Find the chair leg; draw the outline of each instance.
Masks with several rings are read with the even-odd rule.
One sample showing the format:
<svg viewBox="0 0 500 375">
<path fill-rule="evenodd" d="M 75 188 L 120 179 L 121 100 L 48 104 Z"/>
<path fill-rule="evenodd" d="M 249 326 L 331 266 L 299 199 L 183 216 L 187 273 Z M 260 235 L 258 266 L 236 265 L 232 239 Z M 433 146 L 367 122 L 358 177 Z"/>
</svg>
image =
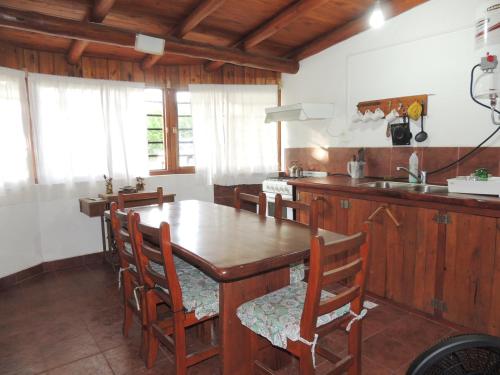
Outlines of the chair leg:
<svg viewBox="0 0 500 375">
<path fill-rule="evenodd" d="M 353 357 L 353 362 L 348 371 L 348 375 L 361 375 L 361 339 L 362 335 L 361 328 L 361 321 L 355 321 L 351 327 L 351 329 L 348 335 L 348 354 Z"/>
<path fill-rule="evenodd" d="M 178 313 L 174 313 L 174 332 L 175 352 L 175 363 L 176 375 L 186 375 L 187 371 L 186 354 L 186 343 L 184 321 L 184 315 L 183 311 Z"/>
<path fill-rule="evenodd" d="M 131 326 L 133 322 L 133 315 L 134 313 L 132 309 L 129 304 L 125 301 L 124 312 L 123 329 L 123 336 L 128 337 Z"/>
<path fill-rule="evenodd" d="M 147 337 L 148 342 L 147 345 L 147 350 L 146 367 L 149 369 L 153 367 L 155 363 L 157 357 L 159 345 L 159 341 L 152 329 L 153 328 L 148 328 Z"/>
<path fill-rule="evenodd" d="M 300 352 L 299 363 L 299 374 L 302 375 L 311 375 L 315 374 L 315 371 L 311 354 L 311 351 L 309 346 L 301 345 L 302 347 Z"/>
</svg>

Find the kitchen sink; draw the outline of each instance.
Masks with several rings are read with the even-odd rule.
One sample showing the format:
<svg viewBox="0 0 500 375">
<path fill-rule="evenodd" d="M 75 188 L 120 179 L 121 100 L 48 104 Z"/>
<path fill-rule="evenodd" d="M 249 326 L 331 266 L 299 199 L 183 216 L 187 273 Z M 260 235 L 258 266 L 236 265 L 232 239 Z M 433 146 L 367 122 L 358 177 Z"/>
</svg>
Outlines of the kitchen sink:
<svg viewBox="0 0 500 375">
<path fill-rule="evenodd" d="M 423 193 L 448 193 L 448 187 L 446 186 L 432 185 L 422 185 L 418 184 L 420 185 L 415 185 L 409 188 L 410 191 L 413 191 Z"/>
<path fill-rule="evenodd" d="M 421 193 L 448 193 L 448 187 L 446 186 L 433 185 L 423 184 L 418 184 L 401 182 L 383 181 L 373 181 L 375 182 L 364 183 L 357 185 L 361 187 L 366 187 L 382 189 L 392 189 L 409 191 Z"/>
<path fill-rule="evenodd" d="M 383 181 L 376 181 L 374 182 L 364 183 L 357 185 L 359 186 L 375 188 L 386 189 L 407 189 L 412 186 L 414 186 L 414 184 L 401 182 Z"/>
</svg>

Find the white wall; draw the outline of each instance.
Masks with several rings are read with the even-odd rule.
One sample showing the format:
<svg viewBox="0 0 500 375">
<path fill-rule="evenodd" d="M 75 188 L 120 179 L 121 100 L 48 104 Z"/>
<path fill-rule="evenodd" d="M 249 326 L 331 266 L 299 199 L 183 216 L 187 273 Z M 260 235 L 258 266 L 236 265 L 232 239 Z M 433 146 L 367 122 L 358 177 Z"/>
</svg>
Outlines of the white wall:
<svg viewBox="0 0 500 375">
<path fill-rule="evenodd" d="M 490 120 L 488 111 L 473 103 L 469 96 L 469 80 L 471 68 L 479 62 L 479 53 L 475 51 L 473 26 L 480 0 L 432 0 L 390 20 L 380 29 L 367 31 L 347 40 L 301 62 L 299 73 L 295 75 L 283 75 L 283 104 L 292 104 L 298 102 L 333 102 L 335 106 L 335 116 L 333 120 L 288 123 L 284 127 L 284 147 L 382 147 L 391 145 L 390 139 L 385 136 L 386 127 L 383 121 L 372 123 L 352 123 L 351 118 L 357 102 L 392 97 L 431 93 L 429 100 L 429 115 L 425 125 L 430 139 L 418 146 L 475 146 L 495 129 Z M 487 145 L 500 146 L 500 135 Z M 418 131 L 417 123 L 412 131 L 415 135 Z"/>
<path fill-rule="evenodd" d="M 1 241 L 0 256 L 0 278 L 44 262 L 98 252 L 102 250 L 99 218 L 90 218 L 79 212 L 78 197 L 66 196 L 60 192 L 37 186 L 37 198 L 25 203 L 19 203 L 0 207 L 0 237 Z M 146 178 L 146 189 L 154 190 L 157 186 L 162 186 L 166 192 L 176 193 L 176 200 L 195 199 L 209 201 L 213 201 L 213 186 L 208 186 L 200 182 L 195 175 L 169 175 Z M 97 191 L 80 192 L 79 196 L 97 196 Z"/>
</svg>

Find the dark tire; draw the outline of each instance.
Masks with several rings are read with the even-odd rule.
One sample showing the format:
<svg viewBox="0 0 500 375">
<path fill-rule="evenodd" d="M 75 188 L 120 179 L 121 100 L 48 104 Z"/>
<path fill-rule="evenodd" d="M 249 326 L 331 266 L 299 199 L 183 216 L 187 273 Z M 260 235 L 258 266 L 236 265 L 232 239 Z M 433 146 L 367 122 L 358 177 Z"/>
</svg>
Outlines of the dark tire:
<svg viewBox="0 0 500 375">
<path fill-rule="evenodd" d="M 479 334 L 468 334 L 451 337 L 430 348 L 418 356 L 409 367 L 406 375 L 500 375 L 500 338 L 492 336 Z"/>
</svg>

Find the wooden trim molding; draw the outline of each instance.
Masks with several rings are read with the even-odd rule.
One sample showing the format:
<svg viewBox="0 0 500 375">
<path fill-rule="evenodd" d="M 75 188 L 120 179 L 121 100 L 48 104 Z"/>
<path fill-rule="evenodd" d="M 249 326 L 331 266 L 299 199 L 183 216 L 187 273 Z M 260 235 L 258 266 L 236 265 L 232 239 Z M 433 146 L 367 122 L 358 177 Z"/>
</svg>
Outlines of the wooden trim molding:
<svg viewBox="0 0 500 375">
<path fill-rule="evenodd" d="M 4 277 L 0 278 L 0 291 L 16 285 L 30 278 L 46 273 L 88 265 L 97 264 L 102 262 L 103 258 L 102 252 L 96 252 L 98 253 L 93 253 L 69 258 L 46 262 L 37 265 Z"/>
</svg>

